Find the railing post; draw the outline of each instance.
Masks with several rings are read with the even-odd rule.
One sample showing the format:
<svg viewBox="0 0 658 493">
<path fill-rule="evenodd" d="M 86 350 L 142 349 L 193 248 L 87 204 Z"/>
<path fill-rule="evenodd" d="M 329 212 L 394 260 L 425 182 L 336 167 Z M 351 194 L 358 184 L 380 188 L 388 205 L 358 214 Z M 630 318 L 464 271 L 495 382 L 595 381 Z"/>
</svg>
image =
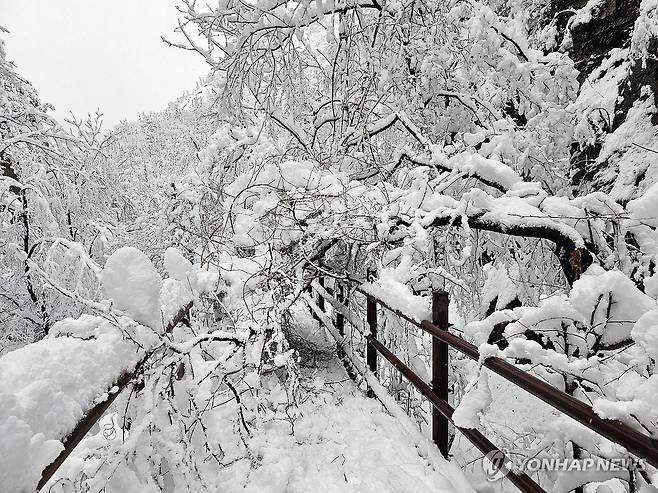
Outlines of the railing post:
<svg viewBox="0 0 658 493">
<path fill-rule="evenodd" d="M 335 321 L 336 327 L 340 336 L 344 336 L 344 321 L 345 319 L 343 314 L 337 311 L 336 312 L 336 319 Z M 344 285 L 336 279 L 336 296 L 337 300 L 340 304 L 344 304 L 345 299 L 344 292 Z"/>
<path fill-rule="evenodd" d="M 377 337 L 377 301 L 372 297 L 367 295 L 367 323 L 369 328 L 369 332 L 372 337 L 376 339 Z M 373 374 L 377 375 L 377 351 L 374 345 L 372 345 L 368 340 L 366 351 L 366 359 L 368 368 Z M 367 393 L 368 397 L 374 397 L 374 391 L 369 387 Z"/>
<path fill-rule="evenodd" d="M 311 282 L 308 282 L 310 283 L 306 286 L 306 290 L 308 294 L 311 299 L 314 299 L 314 294 L 313 296 L 314 290 Z M 313 319 L 319 322 L 320 320 L 316 313 L 311 310 L 311 315 Z M 318 302 L 320 297 L 318 293 Z M 322 279 L 321 277 L 320 280 Z"/>
<path fill-rule="evenodd" d="M 433 336 L 432 341 L 432 389 L 444 402 L 448 403 L 448 345 L 437 338 Z M 448 293 L 442 290 L 437 290 L 432 292 L 432 321 L 435 326 L 442 330 L 448 330 L 449 321 L 448 314 L 448 306 L 449 304 Z M 436 407 L 432 408 L 432 436 L 433 440 L 440 450 L 444 457 L 448 458 L 448 419 L 440 413 Z"/>
<path fill-rule="evenodd" d="M 317 304 L 321 311 L 324 312 L 325 310 L 325 300 L 322 295 L 318 292 L 317 295 Z M 319 285 L 324 288 L 325 285 L 323 276 L 319 276 L 318 281 Z"/>
</svg>

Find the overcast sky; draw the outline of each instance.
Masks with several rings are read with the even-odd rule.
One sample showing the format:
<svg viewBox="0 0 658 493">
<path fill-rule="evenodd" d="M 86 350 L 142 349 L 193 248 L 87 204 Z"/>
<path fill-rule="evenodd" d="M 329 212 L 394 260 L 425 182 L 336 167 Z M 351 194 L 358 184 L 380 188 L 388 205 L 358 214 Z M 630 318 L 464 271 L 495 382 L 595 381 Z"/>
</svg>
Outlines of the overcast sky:
<svg viewBox="0 0 658 493">
<path fill-rule="evenodd" d="M 43 100 L 52 103 L 56 109 L 55 114 L 60 118 L 72 111 L 79 117 L 98 108 L 103 112 L 106 126 L 113 125 L 123 119 L 133 120 L 142 112 L 161 109 L 186 90 L 193 89 L 197 81 L 209 71 L 200 55 L 167 46 L 160 39 L 161 34 L 170 34 L 176 25 L 177 13 L 174 0 L 0 0 L 0 24 L 11 32 L 3 34 L 8 58 L 17 64 L 18 72 L 33 83 Z"/>
</svg>

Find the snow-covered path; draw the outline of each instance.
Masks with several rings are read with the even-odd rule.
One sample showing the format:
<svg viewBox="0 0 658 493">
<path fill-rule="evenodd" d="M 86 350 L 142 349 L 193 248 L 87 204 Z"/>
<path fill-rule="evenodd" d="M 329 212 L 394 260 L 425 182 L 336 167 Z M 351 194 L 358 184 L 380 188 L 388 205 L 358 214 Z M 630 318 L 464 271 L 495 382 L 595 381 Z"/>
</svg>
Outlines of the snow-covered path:
<svg viewBox="0 0 658 493">
<path fill-rule="evenodd" d="M 474 491 L 458 468 L 440 458 L 427 459 L 421 456 L 413 440 L 397 420 L 388 414 L 377 400 L 365 397 L 347 376 L 340 363 L 329 361 L 329 367 L 307 371 L 302 385 L 310 388 L 308 399 L 301 405 L 302 417 L 295 422 L 292 435 L 289 422 L 275 422 L 260 436 L 259 453 L 262 458 L 262 466 L 251 472 L 246 491 L 251 492 L 285 493 L 331 492 L 386 493 L 455 492 L 464 493 Z"/>
</svg>

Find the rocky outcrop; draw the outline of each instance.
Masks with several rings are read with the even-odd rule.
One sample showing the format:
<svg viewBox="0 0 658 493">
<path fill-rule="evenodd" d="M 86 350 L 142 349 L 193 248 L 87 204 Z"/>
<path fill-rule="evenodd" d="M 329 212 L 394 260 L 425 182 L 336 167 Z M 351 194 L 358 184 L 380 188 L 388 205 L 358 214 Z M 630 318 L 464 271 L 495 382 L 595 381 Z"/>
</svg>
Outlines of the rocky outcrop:
<svg viewBox="0 0 658 493">
<path fill-rule="evenodd" d="M 575 194 L 601 189 L 610 193 L 621 203 L 626 202 L 658 180 L 658 165 L 653 165 L 658 159 L 658 114 L 655 97 L 658 91 L 658 37 L 645 39 L 645 57 L 635 53 L 633 34 L 643 6 L 641 0 L 553 0 L 544 13 L 546 22 L 556 27 L 556 42 L 569 53 L 580 73 L 581 93 L 578 104 L 589 130 L 595 137 L 584 143 L 575 144 L 572 149 L 572 182 Z"/>
<path fill-rule="evenodd" d="M 612 49 L 628 47 L 635 21 L 639 13 L 640 0 L 593 0 L 588 2 L 584 0 L 554 0 L 553 15 L 557 16 L 557 22 L 569 28 L 569 33 L 571 41 L 569 50 L 570 56 L 574 59 L 576 68 L 580 71 L 581 84 L 593 70 L 599 66 Z"/>
</svg>

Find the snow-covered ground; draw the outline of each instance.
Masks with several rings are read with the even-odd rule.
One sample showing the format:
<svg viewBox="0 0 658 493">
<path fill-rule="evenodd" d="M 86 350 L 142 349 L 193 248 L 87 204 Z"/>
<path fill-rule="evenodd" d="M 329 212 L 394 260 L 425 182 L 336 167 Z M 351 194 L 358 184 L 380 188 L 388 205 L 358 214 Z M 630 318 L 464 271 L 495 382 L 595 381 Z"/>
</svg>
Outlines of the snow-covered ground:
<svg viewBox="0 0 658 493">
<path fill-rule="evenodd" d="M 245 492 L 289 493 L 321 491 L 325 493 L 342 492 L 377 493 L 466 492 L 473 490 L 461 471 L 452 464 L 422 457 L 417 448 L 414 439 L 396 419 L 386 412 L 378 400 L 368 398 L 358 390 L 337 361 L 327 361 L 323 368 L 307 370 L 302 383 L 309 397 L 301 404 L 301 418 L 293 424 L 274 420 L 258 439 L 258 450 L 262 457 L 261 466 L 251 472 Z"/>
<path fill-rule="evenodd" d="M 350 380 L 341 364 L 335 359 L 326 359 L 316 366 L 303 368 L 300 376 L 303 396 L 294 420 L 272 420 L 249 440 L 250 451 L 258 458 L 258 466 L 252 470 L 248 461 L 239 461 L 218 472 L 216 490 L 225 493 L 308 493 L 320 491 L 324 493 L 467 493 L 475 491 L 457 465 L 446 461 L 438 454 L 427 454 L 416 436 L 407 432 L 405 424 L 389 414 L 378 400 L 369 398 Z M 61 478 L 72 477 L 83 464 L 81 460 L 100 444 L 122 439 L 116 414 L 109 414 L 100 420 L 98 429 L 84 440 L 56 475 Z M 115 476 L 105 485 L 105 493 L 144 493 L 136 479 L 128 468 Z"/>
</svg>

